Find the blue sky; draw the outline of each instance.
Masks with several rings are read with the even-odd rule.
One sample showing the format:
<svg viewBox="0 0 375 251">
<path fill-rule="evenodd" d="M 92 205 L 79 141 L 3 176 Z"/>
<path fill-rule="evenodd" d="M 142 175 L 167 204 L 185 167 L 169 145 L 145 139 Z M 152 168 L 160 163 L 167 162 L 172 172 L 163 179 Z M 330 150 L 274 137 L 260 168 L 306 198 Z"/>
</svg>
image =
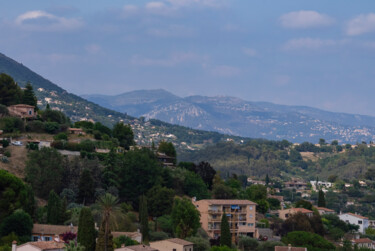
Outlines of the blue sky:
<svg viewBox="0 0 375 251">
<path fill-rule="evenodd" d="M 313 106 L 327 110 L 371 115 L 375 115 L 374 103 L 375 82 L 375 1 L 323 0 L 306 1 L 302 0 L 265 0 L 259 1 L 237 0 L 120 0 L 102 1 L 82 0 L 78 1 L 36 0 L 2 0 L 0 11 L 0 52 L 18 61 L 67 90 L 76 94 L 117 94 L 131 90 L 163 88 L 180 96 L 197 95 L 230 95 L 253 101 L 268 101 L 281 104 Z"/>
</svg>

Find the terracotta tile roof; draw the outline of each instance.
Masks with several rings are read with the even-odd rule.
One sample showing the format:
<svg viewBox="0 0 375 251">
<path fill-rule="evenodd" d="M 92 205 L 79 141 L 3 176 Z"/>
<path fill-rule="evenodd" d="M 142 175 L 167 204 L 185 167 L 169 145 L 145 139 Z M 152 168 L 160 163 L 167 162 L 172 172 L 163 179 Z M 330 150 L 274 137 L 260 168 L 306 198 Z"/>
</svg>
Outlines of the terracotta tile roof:
<svg viewBox="0 0 375 251">
<path fill-rule="evenodd" d="M 352 240 L 352 242 L 357 243 L 372 243 L 373 241 L 371 239 L 367 238 L 359 238 L 361 239 L 356 239 Z"/>
<path fill-rule="evenodd" d="M 129 249 L 135 251 L 158 251 L 158 249 L 153 248 L 149 246 L 140 244 L 140 245 L 127 246 L 125 247 L 115 249 L 115 251 L 124 251 Z"/>
<path fill-rule="evenodd" d="M 41 250 L 61 249 L 64 249 L 65 245 L 65 243 L 64 242 L 48 241 L 38 241 L 36 242 L 29 242 L 19 246 L 19 247 L 29 245 L 31 245 Z"/>
<path fill-rule="evenodd" d="M 316 207 L 317 210 L 323 210 L 329 212 L 334 212 L 334 210 L 323 207 Z"/>
<path fill-rule="evenodd" d="M 216 199 L 208 199 L 204 200 L 196 201 L 199 202 L 204 201 L 210 204 L 221 205 L 247 205 L 251 204 L 252 205 L 256 205 L 256 203 L 249 200 L 234 200 Z"/>
<path fill-rule="evenodd" d="M 304 213 L 313 213 L 313 211 L 303 208 L 291 208 L 292 211 Z"/>
<path fill-rule="evenodd" d="M 137 237 L 141 237 L 142 235 L 141 233 L 137 232 L 111 232 L 111 234 L 112 234 L 114 238 L 116 238 L 120 236 L 125 236 L 129 237 L 133 239 Z"/>
<path fill-rule="evenodd" d="M 12 105 L 8 107 L 23 107 L 30 108 L 34 108 L 34 106 L 25 104 L 15 104 L 17 105 Z"/>
<path fill-rule="evenodd" d="M 364 219 L 368 219 L 368 218 L 357 214 L 349 213 L 344 213 L 341 215 L 345 215 L 345 214 L 353 216 L 359 218 Z"/>
<path fill-rule="evenodd" d="M 307 251 L 307 248 L 301 247 L 296 247 L 280 246 L 275 246 L 275 251 Z"/>
<path fill-rule="evenodd" d="M 32 234 L 55 235 L 60 235 L 67 232 L 71 232 L 71 226 L 57 225 L 38 224 L 35 224 L 33 225 Z M 76 226 L 74 227 L 73 228 L 73 232 L 76 233 L 77 233 L 78 229 L 78 227 Z"/>
<path fill-rule="evenodd" d="M 164 240 L 167 241 L 181 245 L 185 246 L 186 245 L 193 245 L 194 243 L 181 239 L 177 238 L 173 238 L 172 239 L 168 239 Z"/>
</svg>

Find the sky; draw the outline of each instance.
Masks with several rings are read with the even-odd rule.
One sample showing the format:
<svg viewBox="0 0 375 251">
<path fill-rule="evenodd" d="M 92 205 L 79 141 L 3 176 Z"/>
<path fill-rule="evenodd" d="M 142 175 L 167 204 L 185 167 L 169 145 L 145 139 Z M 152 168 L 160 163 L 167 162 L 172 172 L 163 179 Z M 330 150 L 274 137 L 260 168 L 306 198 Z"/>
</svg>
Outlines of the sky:
<svg viewBox="0 0 375 251">
<path fill-rule="evenodd" d="M 354 1 L 350 0 L 257 0 L 113 0 L 109 1 L 75 0 L 1 0 L 0 17 L 0 52 L 22 63 L 34 71 L 70 92 L 77 94 L 118 94 L 134 90 L 162 88 L 179 96 L 199 95 L 212 96 L 221 95 L 238 97 L 250 101 L 266 101 L 279 104 L 312 106 L 326 110 L 375 116 L 374 102 L 375 86 L 375 0 Z"/>
</svg>

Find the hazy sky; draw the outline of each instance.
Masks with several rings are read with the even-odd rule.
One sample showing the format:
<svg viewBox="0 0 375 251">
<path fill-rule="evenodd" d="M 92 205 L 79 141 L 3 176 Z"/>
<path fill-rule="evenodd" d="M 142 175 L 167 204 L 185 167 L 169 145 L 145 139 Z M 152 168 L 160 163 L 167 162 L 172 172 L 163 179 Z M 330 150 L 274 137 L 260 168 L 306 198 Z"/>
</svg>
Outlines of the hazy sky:
<svg viewBox="0 0 375 251">
<path fill-rule="evenodd" d="M 333 111 L 374 115 L 375 73 L 375 0 L 349 0 L 197 0 L 116 0 L 104 1 L 82 0 L 1 0 L 0 11 L 0 52 L 18 61 L 67 90 L 76 94 L 117 94 L 131 90 L 163 88 L 180 96 L 197 95 L 230 95 L 253 101 L 267 101 L 283 104 L 306 105 Z"/>
</svg>

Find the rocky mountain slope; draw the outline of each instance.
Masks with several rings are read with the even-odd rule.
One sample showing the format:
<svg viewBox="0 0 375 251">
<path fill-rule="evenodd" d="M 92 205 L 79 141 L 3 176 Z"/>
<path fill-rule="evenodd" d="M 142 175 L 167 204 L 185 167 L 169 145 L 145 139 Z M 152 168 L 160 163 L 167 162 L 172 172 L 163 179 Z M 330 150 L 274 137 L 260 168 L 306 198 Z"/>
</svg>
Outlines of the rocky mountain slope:
<svg viewBox="0 0 375 251">
<path fill-rule="evenodd" d="M 273 139 L 277 140 L 286 139 L 293 142 L 301 142 L 305 141 L 316 142 L 321 138 L 331 141 L 336 139 L 343 143 L 352 143 L 364 141 L 375 141 L 375 117 L 331 112 L 309 107 L 280 105 L 266 102 L 252 102 L 233 97 L 219 96 L 215 97 L 193 96 L 182 98 L 163 90 L 158 90 L 146 90 L 130 92 L 114 96 L 96 95 L 85 95 L 84 98 L 108 108 L 135 116 L 141 116 L 147 119 L 157 119 L 167 122 L 198 129 L 209 130 L 246 137 Z"/>
<path fill-rule="evenodd" d="M 140 145 L 151 145 L 152 141 L 156 143 L 162 140 L 172 141 L 179 150 L 194 150 L 202 148 L 209 144 L 229 140 L 239 142 L 246 140 L 240 137 L 235 137 L 214 132 L 193 129 L 167 123 L 157 120 L 145 120 L 130 116 L 125 112 L 118 112 L 101 106 L 76 95 L 69 93 L 55 84 L 39 75 L 23 65 L 8 57 L 0 53 L 0 73 L 5 73 L 13 77 L 18 84 L 23 88 L 28 81 L 33 85 L 35 93 L 38 99 L 38 106 L 43 108 L 48 103 L 52 109 L 63 111 L 67 115 L 74 121 L 89 120 L 95 122 L 100 122 L 110 127 L 117 122 L 122 121 L 132 126 L 135 136 L 136 142 Z M 145 96 L 143 100 L 138 100 L 138 102 L 144 102 L 150 98 Z M 133 102 L 137 102 L 136 98 Z"/>
</svg>

